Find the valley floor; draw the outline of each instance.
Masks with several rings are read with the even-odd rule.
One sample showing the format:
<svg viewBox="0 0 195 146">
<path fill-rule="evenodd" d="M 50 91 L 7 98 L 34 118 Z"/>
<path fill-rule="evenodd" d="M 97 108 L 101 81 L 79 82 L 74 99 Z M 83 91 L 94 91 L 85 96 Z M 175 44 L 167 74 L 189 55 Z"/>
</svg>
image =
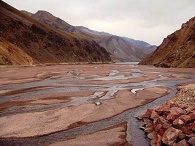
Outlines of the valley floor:
<svg viewBox="0 0 195 146">
<path fill-rule="evenodd" d="M 157 68 L 152 66 L 148 66 L 121 64 L 93 64 L 89 65 L 55 65 L 45 66 L 23 67 L 10 67 L 0 68 L 0 145 L 10 145 L 14 144 L 23 145 L 110 145 L 149 145 L 148 140 L 143 132 L 138 128 L 138 124 L 134 116 L 143 113 L 147 108 L 151 108 L 161 104 L 168 100 L 176 94 L 176 85 L 186 83 L 191 83 L 195 81 L 195 70 L 192 68 L 183 69 L 179 68 Z"/>
</svg>

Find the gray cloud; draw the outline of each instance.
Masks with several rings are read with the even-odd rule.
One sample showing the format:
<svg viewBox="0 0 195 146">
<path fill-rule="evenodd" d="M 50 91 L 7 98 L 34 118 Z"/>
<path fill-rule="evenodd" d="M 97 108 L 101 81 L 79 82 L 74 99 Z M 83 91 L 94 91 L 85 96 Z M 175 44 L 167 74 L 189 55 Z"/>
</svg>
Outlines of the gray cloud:
<svg viewBox="0 0 195 146">
<path fill-rule="evenodd" d="M 95 30 L 108 32 L 116 35 L 129 37 L 135 39 L 143 40 L 153 44 L 159 45 L 165 37 L 176 30 L 180 28 L 181 24 L 185 22 L 191 18 L 195 15 L 195 0 L 97 0 L 99 1 L 91 0 L 32 0 L 28 1 L 24 0 L 7 0 L 5 1 L 17 8 L 29 11 L 34 13 L 38 10 L 45 10 L 50 12 L 56 16 L 61 18 L 70 24 L 75 25 L 82 25 Z"/>
</svg>

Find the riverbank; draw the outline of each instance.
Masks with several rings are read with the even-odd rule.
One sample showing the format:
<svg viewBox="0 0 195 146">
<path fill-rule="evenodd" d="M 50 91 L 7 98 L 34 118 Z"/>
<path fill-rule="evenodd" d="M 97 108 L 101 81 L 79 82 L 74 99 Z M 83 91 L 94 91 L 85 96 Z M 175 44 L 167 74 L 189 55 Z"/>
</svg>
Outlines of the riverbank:
<svg viewBox="0 0 195 146">
<path fill-rule="evenodd" d="M 2 144 L 10 144 L 17 143 L 21 145 L 46 145 L 58 142 L 65 142 L 70 138 L 76 141 L 81 136 L 103 131 L 114 126 L 117 133 L 122 136 L 118 140 L 122 142 L 133 143 L 131 138 L 133 133 L 129 128 L 129 119 L 134 111 L 145 105 L 149 105 L 162 97 L 174 94 L 176 84 L 193 81 L 195 72 L 193 69 L 172 69 L 158 68 L 151 66 L 125 65 L 106 64 L 92 64 L 88 65 L 60 65 L 25 67 L 4 68 L 0 69 L 1 80 L 0 87 L 0 123 L 1 127 L 0 136 L 0 140 Z M 126 122 L 127 131 L 122 128 L 116 128 L 115 125 Z M 158 104 L 163 103 L 160 100 Z"/>
<path fill-rule="evenodd" d="M 190 146 L 195 144 L 195 90 L 195 84 L 193 83 L 186 83 L 188 84 L 184 84 L 177 87 L 177 92 L 175 96 L 166 102 L 166 103 L 159 106 L 154 109 L 148 109 L 144 115 L 140 116 L 138 116 L 138 118 L 143 120 L 144 122 L 144 128 L 143 128 L 146 133 L 148 138 L 151 139 L 150 144 L 153 146 L 162 145 L 162 144 L 179 146 L 180 145 Z"/>
</svg>

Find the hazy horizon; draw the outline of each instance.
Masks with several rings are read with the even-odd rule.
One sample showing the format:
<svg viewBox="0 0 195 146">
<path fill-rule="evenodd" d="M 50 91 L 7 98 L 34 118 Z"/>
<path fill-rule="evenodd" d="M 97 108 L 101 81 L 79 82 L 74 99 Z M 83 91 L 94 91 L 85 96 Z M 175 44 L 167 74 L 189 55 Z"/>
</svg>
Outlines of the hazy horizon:
<svg viewBox="0 0 195 146">
<path fill-rule="evenodd" d="M 29 1 L 19 0 L 3 0 L 6 2 L 16 8 L 20 10 L 25 10 L 32 13 L 35 13 L 39 10 L 44 10 L 49 12 L 55 16 L 60 18 L 72 25 L 77 26 L 82 26 L 87 27 L 90 29 L 102 32 L 107 32 L 114 35 L 122 36 L 132 38 L 132 39 L 145 41 L 153 45 L 160 45 L 166 36 L 181 28 L 182 23 L 184 23 L 194 16 L 195 12 L 195 0 L 185 0 L 187 1 L 179 0 L 175 1 L 171 0 L 166 0 L 162 1 L 158 0 L 118 0 L 101 0 L 97 1 L 87 0 L 74 0 L 70 1 L 66 0 L 38 0 L 40 1 L 33 0 Z"/>
</svg>

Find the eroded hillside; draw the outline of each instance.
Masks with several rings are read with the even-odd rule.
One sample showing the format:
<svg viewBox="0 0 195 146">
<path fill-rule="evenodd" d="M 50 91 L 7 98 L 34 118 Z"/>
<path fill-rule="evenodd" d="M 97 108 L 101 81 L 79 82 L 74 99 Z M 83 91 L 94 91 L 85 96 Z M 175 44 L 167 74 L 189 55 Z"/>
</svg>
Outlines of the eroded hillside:
<svg viewBox="0 0 195 146">
<path fill-rule="evenodd" d="M 58 30 L 39 22 L 36 20 L 25 14 L 10 6 L 2 1 L 0 1 L 0 37 L 4 38 L 7 41 L 16 46 L 22 50 L 31 57 L 36 64 L 43 63 L 51 63 L 74 62 L 107 62 L 111 61 L 110 55 L 104 48 L 100 46 L 95 42 L 78 35 L 70 33 L 66 33 Z"/>
<path fill-rule="evenodd" d="M 33 65 L 34 63 L 33 59 L 26 53 L 18 47 L 12 44 L 4 39 L 0 37 L 0 64 L 3 65 Z"/>
<path fill-rule="evenodd" d="M 40 21 L 59 30 L 66 32 L 70 32 L 87 38 L 88 39 L 93 40 L 101 46 L 105 48 L 116 60 L 125 61 L 139 61 L 151 53 L 156 49 L 156 46 L 153 46 L 145 42 L 131 39 L 117 36 L 104 32 L 100 32 L 88 29 L 88 28 L 81 26 L 73 26 L 69 24 L 60 18 L 57 17 L 46 11 L 39 11 L 36 13 L 31 15 L 31 17 L 36 19 Z M 29 12 L 23 11 L 25 13 L 29 15 Z"/>
<path fill-rule="evenodd" d="M 146 58 L 139 63 L 144 65 L 149 64 L 156 65 L 154 66 L 169 67 L 195 67 L 195 17 L 193 17 L 187 22 L 182 25 L 181 29 L 173 33 L 163 40 L 162 44 L 158 47 L 156 51 Z"/>
</svg>

